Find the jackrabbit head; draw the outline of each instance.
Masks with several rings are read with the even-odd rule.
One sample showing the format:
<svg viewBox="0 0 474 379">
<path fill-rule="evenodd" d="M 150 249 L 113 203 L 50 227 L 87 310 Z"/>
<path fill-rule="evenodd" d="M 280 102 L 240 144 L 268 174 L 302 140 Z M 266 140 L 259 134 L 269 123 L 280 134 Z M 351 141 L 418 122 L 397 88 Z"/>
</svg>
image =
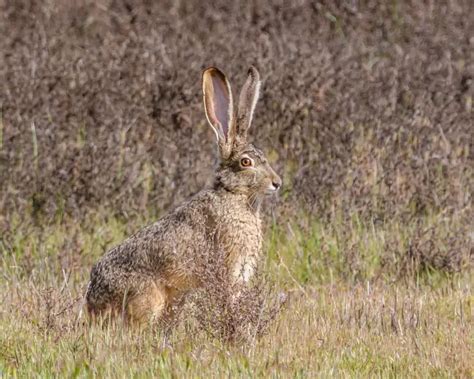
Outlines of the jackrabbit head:
<svg viewBox="0 0 474 379">
<path fill-rule="evenodd" d="M 261 195 L 274 193 L 281 187 L 282 181 L 269 164 L 263 152 L 248 142 L 248 131 L 251 125 L 253 114 L 259 94 L 260 84 L 260 77 L 256 68 L 252 66 L 248 71 L 248 77 L 240 94 L 237 113 L 234 111 L 233 98 L 230 84 L 226 77 L 218 68 L 210 67 L 204 71 L 202 80 L 204 104 L 207 119 L 216 134 L 219 149 L 220 161 L 216 174 L 215 187 L 222 187 L 231 192 L 246 195 L 250 198 Z"/>
</svg>

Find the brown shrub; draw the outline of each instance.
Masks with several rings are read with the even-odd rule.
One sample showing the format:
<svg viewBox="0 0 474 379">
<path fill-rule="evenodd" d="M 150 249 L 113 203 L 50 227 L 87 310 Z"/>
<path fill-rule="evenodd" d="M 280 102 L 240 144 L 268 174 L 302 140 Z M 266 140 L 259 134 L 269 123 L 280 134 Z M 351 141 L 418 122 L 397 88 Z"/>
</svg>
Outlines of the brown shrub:
<svg viewBox="0 0 474 379">
<path fill-rule="evenodd" d="M 400 236 L 391 235 L 387 240 L 385 246 L 385 253 L 382 257 L 381 264 L 382 271 L 387 272 L 392 271 L 397 278 L 413 279 L 424 273 L 436 270 L 448 273 L 454 273 L 463 271 L 473 267 L 474 259 L 474 251 L 473 236 L 470 234 L 468 221 L 463 226 L 452 229 L 441 224 L 436 224 L 429 227 L 418 225 L 406 241 L 400 241 Z"/>
<path fill-rule="evenodd" d="M 215 338 L 230 343 L 253 343 L 268 331 L 273 321 L 280 312 L 287 299 L 287 295 L 281 291 L 278 295 L 275 288 L 269 283 L 258 266 L 249 285 L 244 286 L 228 282 L 229 274 L 225 262 L 225 254 L 220 254 L 209 259 L 199 270 L 198 276 L 203 285 L 200 289 L 191 294 L 185 314 L 193 317 L 197 322 L 197 328 L 206 333 L 208 337 Z"/>
<path fill-rule="evenodd" d="M 236 90 L 244 79 L 245 68 L 254 63 L 261 69 L 264 83 L 253 130 L 256 142 L 266 150 L 285 179 L 281 211 L 292 214 L 302 208 L 325 217 L 337 209 L 384 218 L 394 216 L 409 217 L 435 210 L 458 210 L 470 205 L 473 182 L 472 127 L 473 67 L 473 2 L 466 0 L 421 3 L 405 1 L 390 3 L 379 1 L 349 2 L 315 1 L 230 2 L 114 1 L 49 2 L 0 0 L 0 83 L 0 214 L 28 211 L 49 216 L 66 212 L 77 217 L 101 205 L 119 214 L 151 209 L 162 211 L 194 193 L 207 181 L 215 158 L 212 133 L 206 124 L 201 105 L 200 74 L 204 66 L 217 65 L 228 73 Z"/>
</svg>

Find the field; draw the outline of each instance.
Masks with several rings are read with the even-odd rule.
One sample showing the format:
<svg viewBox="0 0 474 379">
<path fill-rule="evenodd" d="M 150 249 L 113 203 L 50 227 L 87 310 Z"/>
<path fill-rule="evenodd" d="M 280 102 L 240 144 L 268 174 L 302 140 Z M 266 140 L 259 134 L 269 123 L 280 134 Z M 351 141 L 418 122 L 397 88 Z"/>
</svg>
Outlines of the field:
<svg viewBox="0 0 474 379">
<path fill-rule="evenodd" d="M 38 374 L 43 377 L 56 376 L 162 376 L 166 377 L 279 376 L 406 376 L 469 377 L 472 373 L 472 280 L 467 271 L 450 275 L 428 267 L 417 272 L 417 251 L 427 244 L 431 250 L 431 235 L 424 242 L 411 239 L 413 225 L 388 224 L 378 226 L 357 224 L 313 224 L 309 230 L 275 230 L 269 233 L 265 271 L 279 290 L 287 292 L 289 299 L 263 337 L 243 344 L 229 345 L 214 339 L 192 319 L 183 320 L 171 337 L 171 348 L 162 348 L 162 337 L 157 330 L 134 331 L 115 327 L 90 327 L 79 314 L 89 266 L 105 247 L 118 242 L 142 223 L 128 223 L 112 218 L 96 218 L 80 227 L 72 221 L 51 225 L 40 234 L 33 228 L 15 227 L 15 238 L 3 259 L 2 276 L 6 279 L 2 284 L 1 362 L 4 374 L 22 377 Z M 384 259 L 402 260 L 411 247 L 415 256 L 411 262 L 382 265 L 379 253 L 385 251 L 390 240 L 394 243 Z M 421 228 L 428 230 L 439 222 L 436 233 L 444 233 L 446 220 L 433 220 Z M 441 253 L 452 248 L 439 241 Z M 390 272 L 389 268 L 403 268 L 403 272 Z M 347 257 L 350 250 L 355 256 Z"/>
<path fill-rule="evenodd" d="M 473 127 L 474 67 L 474 9 L 472 1 L 382 2 L 226 2 L 124 1 L 0 1 L 0 181 L 0 377 L 474 377 L 473 293 L 474 231 L 472 197 L 474 186 Z M 201 69 L 214 64 L 225 71 L 237 91 L 250 64 L 258 66 L 264 80 L 251 134 L 285 182 L 279 195 L 265 200 L 265 258 L 254 284 L 260 291 L 244 306 L 249 318 L 240 338 L 230 342 L 213 333 L 220 321 L 217 301 L 203 309 L 189 302 L 167 342 L 158 328 L 132 330 L 120 324 L 90 325 L 83 311 L 83 296 L 92 264 L 108 249 L 167 212 L 208 183 L 216 159 L 212 132 L 205 121 L 200 90 Z"/>
<path fill-rule="evenodd" d="M 299 230 L 289 225 L 282 230 L 273 229 L 267 244 L 268 257 L 264 270 L 279 290 L 287 292 L 289 299 L 263 337 L 240 344 L 229 345 L 212 338 L 194 319 L 184 319 L 171 337 L 171 348 L 162 349 L 162 337 L 157 330 L 133 331 L 115 327 L 90 327 L 79 313 L 89 267 L 105 248 L 118 242 L 142 223 L 97 218 L 79 226 L 71 220 L 50 226 L 40 233 L 34 229 L 16 228 L 11 247 L 4 252 L 2 278 L 1 341 L 1 366 L 6 376 L 25 377 L 38 374 L 43 377 L 56 376 L 161 376 L 165 377 L 280 376 L 312 377 L 316 376 L 451 377 L 470 377 L 472 373 L 472 279 L 467 270 L 452 275 L 421 265 L 420 259 L 438 244 L 441 254 L 453 248 L 431 234 L 418 240 L 410 238 L 420 226 L 391 223 L 378 226 L 353 223 L 313 224 L 311 229 Z M 444 234 L 448 220 L 437 219 L 421 226 L 423 232 L 435 227 L 436 235 Z M 386 264 L 381 262 L 380 252 L 386 252 Z M 402 262 L 407 254 L 414 254 L 407 262 Z"/>
</svg>

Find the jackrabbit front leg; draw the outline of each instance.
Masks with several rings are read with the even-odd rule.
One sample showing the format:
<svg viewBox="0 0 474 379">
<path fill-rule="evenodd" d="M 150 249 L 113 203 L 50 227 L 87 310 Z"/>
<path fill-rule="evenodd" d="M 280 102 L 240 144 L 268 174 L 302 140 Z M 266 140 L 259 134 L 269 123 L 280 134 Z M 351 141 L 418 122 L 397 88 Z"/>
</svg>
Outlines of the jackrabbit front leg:
<svg viewBox="0 0 474 379">
<path fill-rule="evenodd" d="M 255 271 L 256 267 L 256 258 L 252 255 L 237 255 L 232 267 L 231 278 L 231 286 L 230 290 L 231 304 L 237 305 L 239 301 Z"/>
</svg>

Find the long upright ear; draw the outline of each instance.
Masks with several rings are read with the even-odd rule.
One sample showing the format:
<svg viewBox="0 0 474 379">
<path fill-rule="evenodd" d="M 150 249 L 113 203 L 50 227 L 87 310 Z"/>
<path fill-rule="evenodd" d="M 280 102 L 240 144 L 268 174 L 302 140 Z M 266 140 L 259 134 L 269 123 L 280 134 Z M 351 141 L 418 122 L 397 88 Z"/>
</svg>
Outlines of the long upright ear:
<svg viewBox="0 0 474 379">
<path fill-rule="evenodd" d="M 204 71 L 202 80 L 204 104 L 206 116 L 209 123 L 213 129 L 216 135 L 221 154 L 225 158 L 229 155 L 232 146 L 235 126 L 233 121 L 234 115 L 232 94 L 230 84 L 224 74 L 218 68 L 210 67 Z"/>
<path fill-rule="evenodd" d="M 259 95 L 261 82 L 259 73 L 255 67 L 251 66 L 248 71 L 248 76 L 240 94 L 238 107 L 237 128 L 236 134 L 239 142 L 245 142 L 247 138 L 248 130 L 251 124 L 255 108 Z"/>
</svg>

